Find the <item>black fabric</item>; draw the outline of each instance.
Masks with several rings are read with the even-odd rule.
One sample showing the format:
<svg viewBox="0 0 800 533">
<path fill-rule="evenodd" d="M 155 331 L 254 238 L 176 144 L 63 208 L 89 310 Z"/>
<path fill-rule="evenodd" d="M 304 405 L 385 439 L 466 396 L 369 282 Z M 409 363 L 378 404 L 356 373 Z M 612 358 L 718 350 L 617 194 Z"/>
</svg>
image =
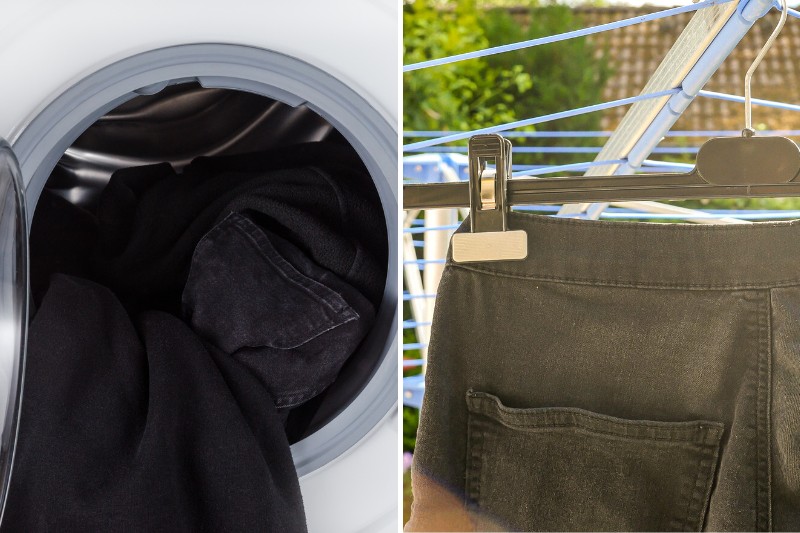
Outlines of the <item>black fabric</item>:
<svg viewBox="0 0 800 533">
<path fill-rule="evenodd" d="M 334 380 L 342 365 L 364 337 L 372 323 L 374 314 L 370 303 L 354 289 L 330 272 L 317 266 L 293 246 L 277 236 L 261 229 L 244 216 L 233 212 L 206 235 L 196 248 L 183 297 L 184 315 L 195 331 L 249 368 L 259 377 L 279 408 L 297 406 L 316 396 Z M 277 253 L 278 242 L 285 254 Z"/>
<path fill-rule="evenodd" d="M 51 276 L 56 273 L 62 273 L 85 277 L 89 274 L 89 260 L 95 247 L 97 238 L 97 221 L 93 214 L 72 204 L 65 199 L 45 189 L 41 194 L 31 228 L 30 251 L 30 281 L 32 298 L 35 306 L 39 305 L 49 285 Z"/>
<path fill-rule="evenodd" d="M 177 318 L 161 311 L 143 312 L 134 323 L 109 289 L 78 278 L 56 275 L 31 326 L 19 439 L 3 526 L 3 531 L 306 531 L 298 482 L 282 425 L 271 398 L 251 374 L 224 354 L 202 344 L 195 333 Z"/>
<path fill-rule="evenodd" d="M 349 147 L 313 143 L 261 154 L 197 159 L 179 174 L 166 164 L 118 170 L 95 206 L 86 211 L 45 190 L 31 232 L 32 285 L 39 308 L 31 323 L 18 446 L 2 531 L 306 531 L 303 506 L 285 428 L 300 436 L 324 392 L 371 327 L 384 283 L 387 256 L 386 231 L 378 196 L 361 162 Z"/>
<path fill-rule="evenodd" d="M 383 292 L 387 254 L 385 225 L 379 201 L 370 177 L 352 149 L 324 143 L 309 143 L 271 152 L 214 158 L 197 158 L 178 175 L 166 164 L 124 169 L 115 173 L 102 195 L 98 209 L 99 249 L 92 263 L 94 278 L 111 288 L 131 305 L 158 305 L 165 310 L 178 313 L 181 292 L 186 279 L 192 254 L 202 236 L 231 212 L 245 212 L 262 227 L 279 235 L 303 251 L 311 260 L 351 284 L 377 307 Z"/>
<path fill-rule="evenodd" d="M 800 220 L 739 225 L 654 224 L 567 219 L 513 212 L 508 217 L 509 229 L 526 231 L 530 253 L 521 261 L 456 263 L 449 257 L 439 285 L 430 338 L 424 395 L 412 470 L 413 503 L 407 531 L 800 531 L 800 295 Z M 468 219 L 457 231 L 470 231 Z"/>
</svg>

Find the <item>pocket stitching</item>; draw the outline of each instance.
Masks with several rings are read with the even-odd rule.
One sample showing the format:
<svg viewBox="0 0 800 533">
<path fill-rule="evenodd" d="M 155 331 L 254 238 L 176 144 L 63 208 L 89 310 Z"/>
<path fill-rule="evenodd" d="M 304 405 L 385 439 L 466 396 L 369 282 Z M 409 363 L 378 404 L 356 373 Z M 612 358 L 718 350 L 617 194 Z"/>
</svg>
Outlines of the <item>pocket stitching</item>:
<svg viewBox="0 0 800 533">
<path fill-rule="evenodd" d="M 290 263 L 278 253 L 267 236 L 262 231 L 255 235 L 249 229 L 258 229 L 254 224 L 244 217 L 240 215 L 233 219 L 236 228 L 242 235 L 253 243 L 261 256 L 267 261 L 288 281 L 299 287 L 314 298 L 323 302 L 334 312 L 354 318 L 358 317 L 357 313 L 350 307 L 338 293 L 313 279 L 301 273 Z M 253 225 L 253 228 L 245 228 L 245 224 Z"/>
<path fill-rule="evenodd" d="M 271 342 L 264 345 L 275 349 L 286 350 L 297 348 L 336 328 L 360 318 L 359 313 L 349 305 L 340 294 L 313 279 L 302 274 L 277 252 L 267 236 L 250 220 L 238 212 L 232 211 L 202 237 L 196 246 L 193 255 L 202 247 L 207 247 L 214 236 L 223 231 L 223 223 L 230 220 L 234 229 L 247 239 L 254 246 L 257 253 L 268 263 L 273 266 L 277 273 L 293 285 L 298 287 L 314 299 L 323 303 L 335 313 L 335 317 L 326 316 L 327 322 L 324 327 L 310 332 L 308 337 L 298 343 L 281 343 Z M 268 248 L 270 252 L 283 262 L 300 280 L 305 279 L 316 286 L 337 303 L 338 309 L 325 297 L 288 274 L 282 266 L 274 262 L 267 254 L 263 247 Z M 252 226 L 263 239 L 263 243 L 248 231 L 244 224 Z M 194 260 L 190 261 L 187 280 L 192 279 Z M 249 346 L 244 348 L 254 348 Z"/>
<path fill-rule="evenodd" d="M 493 418 L 497 422 L 510 428 L 574 428 L 596 433 L 632 439 L 655 440 L 666 440 L 674 442 L 682 442 L 699 446 L 711 445 L 719 439 L 724 427 L 721 423 L 706 421 L 676 422 L 662 422 L 625 419 L 602 415 L 577 408 L 536 408 L 524 409 L 507 407 L 494 395 L 469 390 L 467 394 L 469 399 L 481 404 L 475 407 L 470 401 L 468 408 L 477 414 L 492 417 L 492 413 L 487 413 L 485 407 L 487 403 L 496 410 L 517 417 L 534 417 L 539 419 L 527 422 L 506 420 L 506 418 Z M 621 430 L 638 428 L 671 433 L 666 436 L 629 434 Z M 620 429 L 620 431 L 605 431 L 592 426 L 588 421 L 610 424 Z M 561 423 L 550 421 L 555 417 L 563 417 L 567 415 L 574 420 Z M 694 437 L 698 431 L 702 432 L 703 441 L 699 442 Z M 707 443 L 709 436 L 713 442 Z"/>
<path fill-rule="evenodd" d="M 660 437 L 643 435 L 622 435 L 618 433 L 608 431 L 604 431 L 573 424 L 554 424 L 552 425 L 522 425 L 506 426 L 512 428 L 541 428 L 542 430 L 555 429 L 567 429 L 571 428 L 593 434 L 605 435 L 622 439 L 658 441 L 663 441 L 681 444 L 685 444 L 693 447 L 704 448 L 707 444 L 665 436 Z M 631 426 L 638 425 L 638 421 L 631 420 Z"/>
<path fill-rule="evenodd" d="M 696 473 L 693 483 L 684 483 L 680 493 L 678 509 L 685 508 L 685 516 L 673 515 L 670 529 L 693 531 L 702 529 L 707 514 L 711 491 L 716 475 L 716 468 L 724 425 L 720 423 L 707 421 L 675 422 L 659 422 L 624 419 L 595 413 L 576 408 L 559 407 L 533 408 L 512 408 L 505 406 L 497 396 L 468 389 L 467 393 L 468 413 L 468 431 L 472 433 L 472 426 L 482 428 L 480 445 L 482 450 L 486 438 L 484 426 L 495 423 L 512 430 L 534 428 L 558 431 L 571 428 L 581 433 L 612 437 L 616 439 L 649 440 L 657 444 L 664 441 L 699 452 L 702 456 L 696 463 Z M 599 422 L 624 428 L 641 426 L 645 429 L 678 430 L 675 434 L 669 435 L 626 434 L 621 431 L 605 431 L 584 423 L 588 421 Z M 552 423 L 546 415 L 564 413 L 572 420 L 567 423 Z M 527 423 L 503 418 L 503 413 L 520 417 L 524 415 L 541 418 Z M 483 486 L 485 470 L 480 462 L 480 481 L 478 487 Z M 474 505 L 478 505 L 479 491 L 470 494 L 476 498 Z M 467 467 L 473 469 L 476 465 L 473 459 Z M 471 455 L 478 453 L 470 444 Z"/>
</svg>

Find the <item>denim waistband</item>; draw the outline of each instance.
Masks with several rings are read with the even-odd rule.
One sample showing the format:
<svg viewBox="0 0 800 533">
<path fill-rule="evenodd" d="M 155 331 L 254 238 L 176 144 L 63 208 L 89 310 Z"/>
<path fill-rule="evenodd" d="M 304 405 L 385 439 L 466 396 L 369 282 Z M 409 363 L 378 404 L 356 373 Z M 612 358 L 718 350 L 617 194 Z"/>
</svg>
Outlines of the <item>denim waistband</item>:
<svg viewBox="0 0 800 533">
<path fill-rule="evenodd" d="M 584 284 L 660 288 L 705 289 L 757 289 L 800 284 L 800 220 L 729 225 L 709 224 L 671 224 L 583 220 L 512 212 L 509 216 L 509 228 L 526 230 L 528 239 L 528 255 L 526 260 L 455 264 L 448 256 L 448 264 L 485 273 L 513 277 Z M 458 231 L 468 231 L 469 221 L 465 222 Z"/>
</svg>

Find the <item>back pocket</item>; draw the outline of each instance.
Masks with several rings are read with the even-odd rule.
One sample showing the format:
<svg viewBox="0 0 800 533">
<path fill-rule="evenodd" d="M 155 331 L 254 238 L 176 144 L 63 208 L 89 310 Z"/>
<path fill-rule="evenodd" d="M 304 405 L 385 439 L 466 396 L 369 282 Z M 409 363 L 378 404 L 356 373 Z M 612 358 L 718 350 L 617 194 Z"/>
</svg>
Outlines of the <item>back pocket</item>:
<svg viewBox="0 0 800 533">
<path fill-rule="evenodd" d="M 491 394 L 469 391 L 466 399 L 469 412 L 466 493 L 479 515 L 478 530 L 532 530 L 697 531 L 702 529 L 712 484 L 715 476 L 720 443 L 724 428 L 722 424 L 708 421 L 664 422 L 626 420 L 572 408 L 509 408 Z"/>
</svg>

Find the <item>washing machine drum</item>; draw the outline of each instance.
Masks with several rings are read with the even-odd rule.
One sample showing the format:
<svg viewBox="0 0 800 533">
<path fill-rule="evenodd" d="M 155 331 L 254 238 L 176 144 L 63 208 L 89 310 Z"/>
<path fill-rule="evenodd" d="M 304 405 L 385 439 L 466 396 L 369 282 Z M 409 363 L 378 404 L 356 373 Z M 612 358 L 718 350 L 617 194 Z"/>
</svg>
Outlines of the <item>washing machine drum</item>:
<svg viewBox="0 0 800 533">
<path fill-rule="evenodd" d="M 251 168 L 282 166 L 269 159 L 308 169 L 326 175 L 326 165 L 337 167 L 360 157 L 343 134 L 330 122 L 305 105 L 291 106 L 258 94 L 220 88 L 205 88 L 193 81 L 184 81 L 132 98 L 104 114 L 81 133 L 64 152 L 48 177 L 34 210 L 30 234 L 19 166 L 9 145 L 0 143 L 0 245 L 1 254 L 0 318 L 4 321 L 0 349 L 0 391 L 8 391 L 0 410 L 4 415 L 0 463 L 4 492 L 8 485 L 19 413 L 29 308 L 41 304 L 54 274 L 84 263 L 97 247 L 73 231 L 83 223 L 65 212 L 89 213 L 111 224 L 148 223 L 198 215 L 203 207 L 187 208 L 178 195 L 157 205 L 159 211 L 143 211 L 121 222 L 128 195 L 137 194 L 165 175 L 179 183 L 183 175 L 205 173 L 217 175 L 217 191 L 221 176 L 235 186 Z M 326 387 L 299 398 L 288 394 L 299 386 L 298 369 L 314 373 L 314 365 L 259 368 L 257 355 L 245 354 L 237 359 L 255 373 L 277 399 L 289 441 L 300 447 L 299 473 L 307 473 L 333 459 L 368 432 L 368 427 L 339 439 L 336 447 L 309 453 L 307 443 L 326 431 L 365 389 L 385 360 L 392 331 L 392 293 L 387 223 L 376 188 L 364 166 L 366 181 L 351 189 L 361 196 L 338 206 L 362 223 L 352 233 L 367 235 L 341 275 L 358 281 L 355 289 L 310 260 L 298 268 L 310 277 L 328 280 L 334 287 L 321 296 L 322 285 L 300 287 L 330 306 L 319 317 L 305 316 L 312 323 L 346 299 L 353 316 L 339 317 L 342 324 L 366 318 L 371 330 L 352 326 L 352 338 L 357 339 L 340 364 L 317 368 Z M 190 311 L 192 328 L 225 352 L 252 346 L 238 329 L 256 310 L 245 305 L 233 319 L 214 307 L 231 294 L 229 288 L 218 288 L 216 259 L 222 254 L 236 256 L 243 247 L 231 243 L 209 248 L 215 241 L 209 232 L 194 251 L 180 309 L 175 313 Z M 214 232 L 230 229 L 245 240 L 272 234 L 273 264 L 291 256 L 295 262 L 304 260 L 292 237 L 316 238 L 314 227 L 290 228 L 293 221 L 311 225 L 324 218 L 322 211 L 298 216 L 298 205 L 291 205 L 277 219 L 260 209 L 265 200 L 240 200 L 238 212 L 203 215 L 215 221 Z M 96 274 L 126 297 L 126 306 L 137 308 L 151 297 L 151 285 L 158 285 L 163 270 L 154 269 L 130 282 L 125 276 L 150 253 L 146 242 L 127 251 L 127 261 L 111 260 L 92 265 Z M 335 270 L 336 258 L 325 254 L 331 247 L 321 224 L 314 246 L 318 261 Z M 295 183 L 288 177 L 285 195 L 319 194 L 313 183 Z M 273 346 L 296 349 L 297 341 L 284 331 L 277 331 L 267 343 Z M 217 198 L 195 198 L 191 189 L 178 184 L 171 193 L 185 195 L 185 205 Z M 329 352 L 346 343 L 338 342 L 314 348 Z M 275 323 L 291 330 L 286 317 L 276 316 Z M 378 210 L 378 217 L 363 216 L 370 205 Z M 287 377 L 288 384 L 271 383 L 275 375 Z M 299 284 L 283 270 L 285 285 Z M 109 192 L 108 183 L 131 185 Z"/>
</svg>

